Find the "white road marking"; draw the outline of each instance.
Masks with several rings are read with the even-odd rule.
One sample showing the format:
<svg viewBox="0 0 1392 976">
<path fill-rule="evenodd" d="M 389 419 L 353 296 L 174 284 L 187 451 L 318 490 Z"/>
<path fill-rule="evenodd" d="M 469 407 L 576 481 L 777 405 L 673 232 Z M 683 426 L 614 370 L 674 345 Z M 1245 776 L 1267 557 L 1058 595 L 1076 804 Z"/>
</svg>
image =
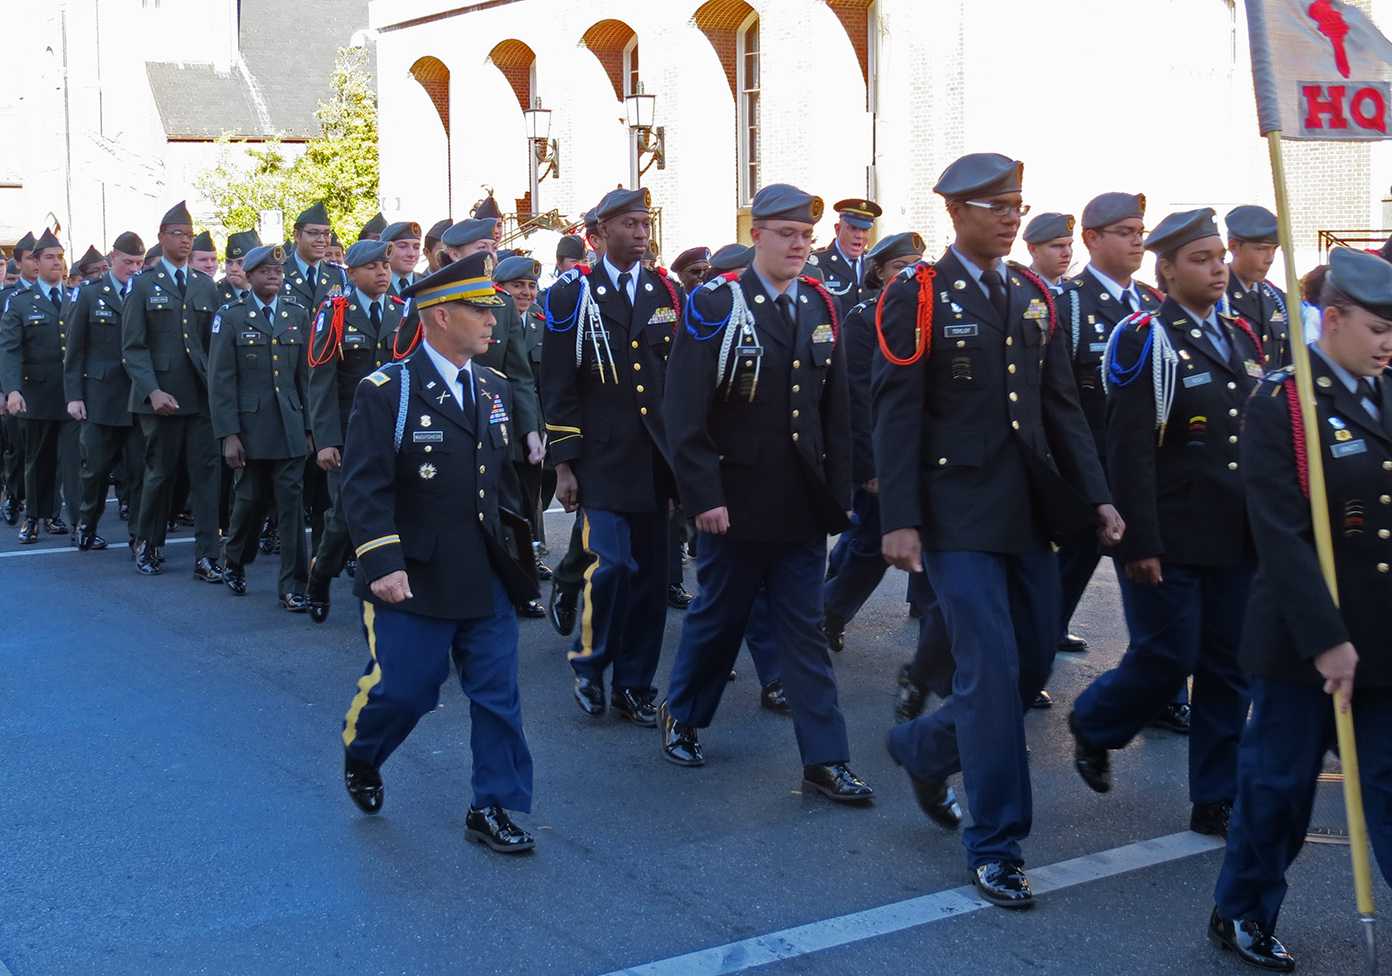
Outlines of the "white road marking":
<svg viewBox="0 0 1392 976">
<path fill-rule="evenodd" d="M 68 552 L 69 553 L 79 553 L 77 546 L 69 545 L 35 549 L 22 549 L 4 552 L 0 552 L 0 558 L 9 558 Z M 167 539 L 166 545 L 189 543 L 195 541 L 193 536 L 183 538 Z M 106 551 L 129 549 L 128 543 L 110 542 Z M 0 972 L 0 976 L 4 976 L 4 972 Z"/>
<path fill-rule="evenodd" d="M 991 907 L 969 885 L 779 931 L 606 974 L 610 976 L 722 976 L 968 914 Z M 1029 870 L 1029 876 L 1034 893 L 1041 895 L 1223 848 L 1223 840 L 1185 831 Z"/>
</svg>

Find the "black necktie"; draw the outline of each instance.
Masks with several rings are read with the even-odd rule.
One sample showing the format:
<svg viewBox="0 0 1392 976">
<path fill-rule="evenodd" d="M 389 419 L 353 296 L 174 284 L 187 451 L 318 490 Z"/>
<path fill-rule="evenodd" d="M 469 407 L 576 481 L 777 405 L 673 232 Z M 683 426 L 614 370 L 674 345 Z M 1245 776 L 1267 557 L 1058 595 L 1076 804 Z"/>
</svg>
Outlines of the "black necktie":
<svg viewBox="0 0 1392 976">
<path fill-rule="evenodd" d="M 621 272 L 618 278 L 618 289 L 625 299 L 631 302 L 628 288 L 633 276 L 628 272 Z"/>
<path fill-rule="evenodd" d="M 796 320 L 796 313 L 793 298 L 785 292 L 776 299 L 776 303 L 785 321 L 790 327 L 795 326 Z"/>
<path fill-rule="evenodd" d="M 458 371 L 457 380 L 461 386 L 463 411 L 466 417 L 472 417 L 474 413 L 474 398 L 470 371 L 466 368 L 462 368 Z"/>
<path fill-rule="evenodd" d="M 48 298 L 56 309 L 61 309 L 58 287 L 50 287 L 48 294 Z"/>
<path fill-rule="evenodd" d="M 1134 298 L 1133 293 L 1130 289 L 1124 289 L 1121 293 L 1121 301 L 1126 308 L 1128 313 L 1133 313 L 1137 310 Z"/>
<path fill-rule="evenodd" d="M 185 294 L 186 289 L 184 272 L 183 269 L 177 269 L 174 276 L 177 289 L 181 295 Z"/>
<path fill-rule="evenodd" d="M 398 293 L 403 292 L 408 286 L 409 288 L 409 283 L 406 277 L 401 277 L 398 282 Z"/>
<path fill-rule="evenodd" d="M 981 280 L 987 287 L 989 298 L 1002 323 L 1006 321 L 1008 313 L 1008 300 L 1003 279 L 997 270 L 993 268 L 982 272 Z"/>
<path fill-rule="evenodd" d="M 378 302 L 372 301 L 369 305 L 369 312 L 371 323 L 375 333 L 379 333 L 381 325 L 381 310 Z"/>
<path fill-rule="evenodd" d="M 127 295 L 128 290 L 129 286 L 129 281 L 127 283 L 121 286 L 119 294 L 120 299 L 124 301 Z"/>
<path fill-rule="evenodd" d="M 262 306 L 262 314 L 268 323 L 269 324 L 273 325 L 274 312 L 272 307 L 268 305 Z"/>
<path fill-rule="evenodd" d="M 316 274 L 316 266 L 309 266 L 306 273 L 306 280 L 312 290 L 315 286 Z"/>
</svg>

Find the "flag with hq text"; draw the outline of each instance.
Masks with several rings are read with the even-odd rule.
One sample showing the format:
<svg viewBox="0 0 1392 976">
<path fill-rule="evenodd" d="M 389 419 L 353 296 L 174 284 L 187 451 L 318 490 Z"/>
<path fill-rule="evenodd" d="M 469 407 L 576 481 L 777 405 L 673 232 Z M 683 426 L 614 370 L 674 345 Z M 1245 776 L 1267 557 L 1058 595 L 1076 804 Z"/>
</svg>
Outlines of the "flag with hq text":
<svg viewBox="0 0 1392 976">
<path fill-rule="evenodd" d="M 1392 43 L 1363 11 L 1344 0 L 1246 0 L 1252 66 L 1261 134 L 1279 130 L 1285 139 L 1335 141 L 1392 139 Z"/>
</svg>

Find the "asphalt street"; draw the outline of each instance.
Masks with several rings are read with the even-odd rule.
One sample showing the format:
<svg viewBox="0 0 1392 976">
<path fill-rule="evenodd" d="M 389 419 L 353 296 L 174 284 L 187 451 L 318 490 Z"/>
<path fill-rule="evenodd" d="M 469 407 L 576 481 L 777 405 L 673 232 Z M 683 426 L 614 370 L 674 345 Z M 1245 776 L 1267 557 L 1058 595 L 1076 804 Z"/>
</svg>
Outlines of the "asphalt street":
<svg viewBox="0 0 1392 976">
<path fill-rule="evenodd" d="M 1221 974 L 1242 968 L 1203 939 L 1220 853 L 1187 833 L 1186 740 L 1153 730 L 1114 758 L 1116 788 L 1104 797 L 1089 792 L 1072 770 L 1066 708 L 1090 679 L 1115 662 L 1126 644 L 1114 578 L 1103 564 L 1074 623 L 1093 650 L 1058 660 L 1050 686 L 1059 706 L 1027 717 L 1036 805 L 1028 868 L 1057 882 L 1029 913 L 1007 913 L 949 893 L 968 882 L 961 842 L 927 822 L 882 744 L 892 716 L 894 674 L 913 646 L 902 575 L 891 572 L 853 626 L 836 664 L 856 769 L 879 793 L 869 809 L 847 809 L 799 791 L 800 771 L 790 720 L 760 709 L 751 661 L 742 657 L 714 727 L 703 736 L 708 764 L 692 771 L 661 761 L 656 732 L 582 714 L 572 702 L 564 644 L 545 621 L 523 621 L 520 655 L 524 716 L 536 767 L 536 808 L 518 819 L 538 836 L 536 853 L 509 859 L 464 841 L 469 772 L 468 711 L 456 685 L 385 767 L 386 809 L 375 819 L 360 815 L 342 791 L 340 724 L 367 656 L 346 578 L 336 583 L 332 618 L 319 627 L 275 604 L 273 558 L 252 565 L 246 598 L 192 579 L 192 546 L 171 540 L 165 576 L 139 577 L 123 548 L 79 554 L 63 536 L 20 548 L 9 529 L 0 532 L 0 745 L 0 976 L 91 974 L 606 974 L 631 968 L 658 976 L 692 973 L 900 974 L 913 970 L 998 974 Z M 1362 972 L 1346 847 L 1308 845 L 1296 866 L 1279 933 L 1307 973 Z M 550 514 L 547 533 L 558 551 L 568 537 L 570 516 Z M 671 611 L 661 679 L 671 663 L 683 616 Z M 124 539 L 114 508 L 103 534 Z M 1380 904 L 1392 902 L 1378 874 Z"/>
</svg>

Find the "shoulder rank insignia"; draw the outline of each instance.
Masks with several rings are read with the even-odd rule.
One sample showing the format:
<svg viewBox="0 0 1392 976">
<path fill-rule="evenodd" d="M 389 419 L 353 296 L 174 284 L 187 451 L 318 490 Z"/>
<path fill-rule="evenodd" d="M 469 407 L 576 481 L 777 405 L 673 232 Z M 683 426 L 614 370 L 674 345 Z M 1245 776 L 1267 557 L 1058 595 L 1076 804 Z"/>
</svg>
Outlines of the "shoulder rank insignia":
<svg viewBox="0 0 1392 976">
<path fill-rule="evenodd" d="M 366 379 L 371 382 L 374 386 L 379 387 L 385 384 L 389 381 L 389 376 L 382 371 L 378 370 L 368 375 Z"/>
</svg>

